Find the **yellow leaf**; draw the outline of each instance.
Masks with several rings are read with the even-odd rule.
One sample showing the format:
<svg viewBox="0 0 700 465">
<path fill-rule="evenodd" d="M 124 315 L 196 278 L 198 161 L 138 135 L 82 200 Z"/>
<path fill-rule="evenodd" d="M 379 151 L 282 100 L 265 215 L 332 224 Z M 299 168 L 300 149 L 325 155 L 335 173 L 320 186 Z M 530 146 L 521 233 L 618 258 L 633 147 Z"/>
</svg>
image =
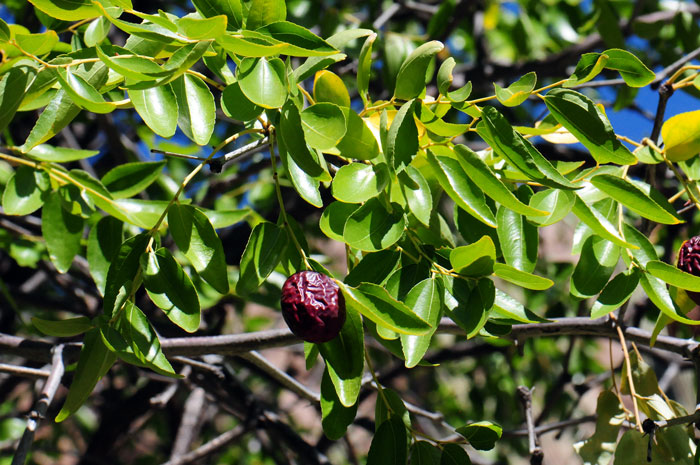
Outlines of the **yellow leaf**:
<svg viewBox="0 0 700 465">
<path fill-rule="evenodd" d="M 687 160 L 700 153 L 700 110 L 678 114 L 666 121 L 662 126 L 661 133 L 665 146 L 664 150 L 667 158 L 671 161 L 675 162 Z"/>
</svg>

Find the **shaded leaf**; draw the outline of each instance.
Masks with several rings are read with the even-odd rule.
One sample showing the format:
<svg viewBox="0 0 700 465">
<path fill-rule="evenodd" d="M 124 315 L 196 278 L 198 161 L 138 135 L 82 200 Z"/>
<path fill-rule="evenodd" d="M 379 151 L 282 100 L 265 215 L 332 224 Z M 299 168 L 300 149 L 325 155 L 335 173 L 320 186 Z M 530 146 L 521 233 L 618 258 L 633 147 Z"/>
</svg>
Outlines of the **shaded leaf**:
<svg viewBox="0 0 700 465">
<path fill-rule="evenodd" d="M 42 233 L 44 237 L 51 261 L 60 273 L 64 273 L 68 271 L 76 254 L 81 251 L 81 242 L 84 225 L 84 221 L 82 217 L 70 213 L 63 208 L 61 198 L 58 192 L 51 192 L 46 199 L 42 211 Z"/>
<path fill-rule="evenodd" d="M 404 232 L 405 220 L 402 209 L 398 204 L 392 203 L 390 212 L 381 201 L 376 198 L 372 198 L 350 215 L 346 220 L 343 231 L 343 239 L 351 246 L 366 251 L 376 251 L 388 248 L 400 239 Z"/>
</svg>

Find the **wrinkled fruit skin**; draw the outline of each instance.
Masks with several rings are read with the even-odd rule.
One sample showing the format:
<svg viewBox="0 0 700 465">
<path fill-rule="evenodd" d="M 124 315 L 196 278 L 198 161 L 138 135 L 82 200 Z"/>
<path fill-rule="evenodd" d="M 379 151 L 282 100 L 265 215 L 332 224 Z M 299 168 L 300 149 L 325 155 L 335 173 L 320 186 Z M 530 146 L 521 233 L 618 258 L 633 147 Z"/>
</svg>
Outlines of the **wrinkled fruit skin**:
<svg viewBox="0 0 700 465">
<path fill-rule="evenodd" d="M 696 276 L 700 276 L 700 236 L 695 236 L 684 242 L 679 250 L 677 266 L 680 270 L 687 272 Z M 697 304 L 700 305 L 700 293 L 686 290 L 687 295 Z"/>
<path fill-rule="evenodd" d="M 287 279 L 282 288 L 281 303 L 282 313 L 285 321 L 294 334 L 307 342 L 319 343 L 327 342 L 336 337 L 342 328 L 346 318 L 346 313 L 344 297 L 333 280 L 324 274 L 312 271 L 303 271 L 294 274 Z"/>
</svg>

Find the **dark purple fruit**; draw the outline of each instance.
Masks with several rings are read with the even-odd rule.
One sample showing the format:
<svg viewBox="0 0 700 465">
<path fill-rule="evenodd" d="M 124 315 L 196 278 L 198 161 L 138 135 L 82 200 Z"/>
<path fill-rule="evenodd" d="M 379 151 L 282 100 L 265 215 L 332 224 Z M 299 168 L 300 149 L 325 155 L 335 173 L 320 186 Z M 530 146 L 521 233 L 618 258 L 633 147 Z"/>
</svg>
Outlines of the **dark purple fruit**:
<svg viewBox="0 0 700 465">
<path fill-rule="evenodd" d="M 687 272 L 696 276 L 700 276 L 700 236 L 695 236 L 684 242 L 679 250 L 677 266 L 680 270 Z M 685 291 L 688 295 L 696 304 L 700 305 L 700 293 L 691 291 Z"/>
<path fill-rule="evenodd" d="M 324 274 L 312 271 L 302 271 L 294 274 L 287 279 L 282 288 L 281 303 L 282 313 L 285 321 L 293 333 L 305 341 L 316 343 L 326 342 L 336 337 L 342 328 L 346 318 L 346 313 L 344 297 L 333 280 Z"/>
</svg>

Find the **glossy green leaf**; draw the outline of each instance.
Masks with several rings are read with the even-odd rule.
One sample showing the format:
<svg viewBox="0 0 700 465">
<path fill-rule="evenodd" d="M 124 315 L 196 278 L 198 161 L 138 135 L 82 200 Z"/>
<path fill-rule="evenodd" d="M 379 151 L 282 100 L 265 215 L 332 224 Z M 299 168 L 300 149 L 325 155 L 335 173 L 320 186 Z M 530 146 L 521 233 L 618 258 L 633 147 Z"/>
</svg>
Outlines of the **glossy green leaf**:
<svg viewBox="0 0 700 465">
<path fill-rule="evenodd" d="M 5 42 L 9 41 L 11 37 L 11 31 L 8 25 L 4 20 L 0 19 L 0 41 Z"/>
<path fill-rule="evenodd" d="M 93 326 L 89 318 L 82 316 L 81 317 L 69 318 L 61 320 L 48 320 L 36 317 L 31 318 L 32 324 L 45 335 L 57 337 L 72 337 L 84 333 L 92 328 Z"/>
<path fill-rule="evenodd" d="M 25 96 L 28 88 L 34 81 L 36 71 L 28 67 L 16 66 L 5 73 L 0 80 L 0 131 L 3 131 L 13 119 Z"/>
<path fill-rule="evenodd" d="M 607 283 L 591 308 L 591 319 L 600 318 L 621 307 L 631 296 L 639 284 L 639 271 L 635 268 L 619 274 Z"/>
<path fill-rule="evenodd" d="M 422 335 L 431 330 L 430 324 L 418 316 L 402 303 L 396 300 L 381 286 L 369 283 L 363 283 L 357 288 L 350 287 L 341 282 L 337 282 L 345 298 L 347 306 L 353 308 L 367 318 L 379 325 L 402 334 Z"/>
<path fill-rule="evenodd" d="M 323 374 L 321 382 L 321 397 L 322 425 L 324 433 L 329 439 L 334 440 L 340 439 L 345 435 L 347 428 L 354 420 L 357 413 L 357 403 L 350 407 L 345 407 L 340 401 L 330 377 L 327 368 Z"/>
<path fill-rule="evenodd" d="M 459 124 L 449 123 L 440 118 L 424 103 L 416 107 L 419 118 L 422 125 L 426 129 L 432 134 L 442 137 L 452 138 L 463 134 L 469 129 L 467 124 Z"/>
<path fill-rule="evenodd" d="M 320 351 L 326 362 L 328 373 L 340 402 L 345 407 L 351 407 L 357 403 L 362 381 L 362 377 L 364 366 L 364 336 L 362 322 L 360 315 L 353 307 L 347 308 L 346 321 L 338 336 L 330 341 L 318 345 Z"/>
<path fill-rule="evenodd" d="M 492 450 L 496 442 L 501 438 L 502 432 L 502 428 L 498 425 L 494 423 L 486 421 L 479 422 L 471 423 L 455 429 L 455 431 L 467 439 L 471 446 L 478 450 Z"/>
<path fill-rule="evenodd" d="M 396 84 L 394 92 L 394 98 L 405 100 L 409 100 L 417 97 L 424 91 L 426 82 L 430 78 L 427 75 L 430 63 L 434 56 L 442 50 L 444 46 L 440 41 L 431 41 L 421 45 L 411 52 L 411 53 L 402 64 L 396 79 Z"/>
<path fill-rule="evenodd" d="M 538 252 L 539 235 L 537 227 L 529 223 L 523 216 L 516 213 L 511 210 L 502 207 L 499 208 L 496 216 L 498 224 L 497 232 L 503 255 L 506 263 L 519 270 L 531 273 L 534 271 L 537 262 Z"/>
<path fill-rule="evenodd" d="M 103 304 L 103 310 L 105 315 L 110 318 L 122 307 L 129 296 L 135 291 L 134 286 L 140 285 L 139 268 L 139 261 L 141 256 L 145 251 L 150 239 L 149 234 L 142 233 L 129 238 L 121 244 L 117 252 L 112 258 L 107 274 L 105 288 Z"/>
<path fill-rule="evenodd" d="M 240 262 L 240 276 L 235 291 L 241 296 L 255 291 L 267 278 L 279 262 L 287 246 L 289 238 L 285 229 L 272 223 L 266 222 L 260 222 L 252 231 Z"/>
<path fill-rule="evenodd" d="M 61 409 L 54 420 L 57 422 L 61 422 L 78 410 L 88 397 L 97 383 L 107 372 L 116 360 L 116 355 L 109 351 L 103 342 L 99 331 L 96 327 L 86 333 L 80 355 L 73 379 L 66 399 Z"/>
<path fill-rule="evenodd" d="M 364 104 L 367 104 L 369 97 L 368 95 L 369 83 L 371 76 L 372 52 L 373 45 L 377 37 L 377 33 L 372 33 L 366 39 L 362 47 L 358 61 L 357 77 L 356 78 L 358 92 Z"/>
<path fill-rule="evenodd" d="M 250 4 L 246 21 L 246 28 L 252 30 L 257 29 L 270 23 L 278 21 L 284 21 L 286 18 L 286 2 L 282 0 L 253 0 Z"/>
<path fill-rule="evenodd" d="M 101 295 L 104 296 L 107 276 L 111 261 L 115 255 L 119 250 L 123 240 L 123 223 L 119 220 L 111 216 L 105 216 L 98 221 L 92 228 L 88 237 L 86 257 L 88 261 L 90 273 Z"/>
<path fill-rule="evenodd" d="M 619 247 L 608 240 L 595 236 L 591 236 L 584 243 L 579 260 L 575 268 L 570 281 L 570 291 L 573 296 L 583 299 L 590 297 L 599 293 L 604 288 L 613 272 L 620 256 L 620 252 Z"/>
<path fill-rule="evenodd" d="M 495 302 L 496 290 L 493 281 L 487 278 L 479 279 L 474 287 L 462 279 L 455 279 L 445 276 L 443 280 L 446 288 L 445 299 L 445 305 L 449 310 L 448 315 L 457 325 L 465 331 L 467 339 L 476 336 L 486 323 Z"/>
<path fill-rule="evenodd" d="M 372 440 L 367 458 L 367 465 L 372 465 L 403 464 L 407 463 L 407 434 L 406 427 L 400 417 L 396 416 L 391 416 L 388 420 L 384 421 L 379 427 Z"/>
<path fill-rule="evenodd" d="M 309 56 L 304 63 L 294 69 L 292 76 L 297 82 L 301 82 L 312 76 L 317 71 L 328 68 L 331 65 L 343 60 L 347 57 L 345 53 L 334 53 L 329 55 L 325 53 L 323 55 L 315 56 Z M 357 39 L 371 35 L 373 31 L 361 28 L 351 28 L 340 30 L 331 36 L 327 38 L 327 43 L 333 47 L 340 50 Z"/>
<path fill-rule="evenodd" d="M 376 138 L 363 119 L 356 113 L 350 109 L 345 109 L 344 111 L 347 127 L 345 134 L 337 146 L 342 156 L 352 159 L 363 160 L 369 160 L 375 158 L 379 153 L 379 147 Z"/>
<path fill-rule="evenodd" d="M 411 309 L 431 326 L 431 330 L 424 335 L 400 335 L 403 352 L 405 357 L 405 367 L 411 368 L 417 365 L 421 361 L 429 346 L 433 335 L 437 329 L 442 314 L 443 298 L 443 292 L 441 281 L 432 277 L 417 284 L 408 294 L 405 299 L 405 305 Z"/>
<path fill-rule="evenodd" d="M 27 157 L 39 161 L 43 161 L 57 163 L 63 163 L 80 160 L 91 157 L 98 154 L 100 151 L 75 149 L 64 147 L 56 147 L 46 144 L 40 144 L 30 150 L 26 153 Z"/>
<path fill-rule="evenodd" d="M 38 56 L 42 56 L 49 53 L 59 41 L 56 31 L 50 30 L 41 33 L 26 34 L 16 33 L 14 39 L 22 50 L 28 53 Z"/>
<path fill-rule="evenodd" d="M 107 36 L 111 28 L 111 24 L 105 17 L 98 17 L 91 21 L 85 31 L 84 37 L 85 43 L 88 47 L 93 47 L 103 41 Z"/>
<path fill-rule="evenodd" d="M 319 181 L 324 182 L 331 181 L 330 175 L 321 164 L 315 151 L 310 150 L 307 145 L 304 136 L 300 114 L 294 103 L 290 100 L 284 106 L 281 113 L 279 130 L 278 135 L 281 139 L 290 157 L 293 158 L 297 166 L 309 176 Z"/>
<path fill-rule="evenodd" d="M 383 389 L 384 395 L 376 399 L 374 413 L 375 433 L 383 423 L 387 421 L 392 417 L 399 418 L 407 428 L 411 426 L 410 414 L 408 411 L 404 402 L 398 393 L 394 390 L 390 388 L 384 387 Z"/>
<path fill-rule="evenodd" d="M 9 215 L 28 215 L 39 209 L 43 205 L 44 201 L 42 197 L 42 184 L 49 180 L 42 181 L 42 178 L 48 177 L 43 171 L 39 171 L 24 165 L 19 165 L 12 176 L 8 181 L 3 192 L 2 199 L 2 203 L 3 213 Z"/>
<path fill-rule="evenodd" d="M 563 85 L 563 87 L 571 87 L 585 83 L 595 78 L 604 68 L 609 58 L 606 54 L 596 53 L 584 53 L 579 60 L 573 73 L 572 74 Z"/>
<path fill-rule="evenodd" d="M 651 83 L 656 77 L 654 73 L 648 68 L 634 55 L 626 50 L 618 49 L 608 49 L 602 53 L 608 57 L 605 68 L 618 71 L 620 75 L 628 86 L 635 87 L 643 87 Z"/>
<path fill-rule="evenodd" d="M 558 222 L 571 213 L 576 199 L 575 194 L 571 191 L 556 189 L 546 189 L 537 192 L 530 198 L 530 206 L 533 208 L 550 212 L 547 216 L 528 216 L 528 220 L 536 224 L 541 227 L 550 225 Z"/>
<path fill-rule="evenodd" d="M 372 198 L 350 215 L 344 226 L 343 233 L 344 241 L 353 247 L 370 252 L 388 248 L 400 239 L 404 232 L 405 220 L 401 206 L 392 202 L 390 212 L 381 201 L 376 198 Z"/>
<path fill-rule="evenodd" d="M 429 149 L 427 159 L 440 185 L 452 200 L 461 208 L 488 226 L 496 228 L 496 219 L 486 203 L 484 196 L 483 191 L 470 180 L 457 160 L 448 157 L 440 156 L 435 156 Z"/>
<path fill-rule="evenodd" d="M 505 117 L 492 107 L 487 106 L 482 109 L 482 121 L 477 126 L 478 133 L 493 149 L 495 153 L 504 158 L 512 165 L 531 179 L 537 181 L 546 186 L 561 189 L 575 189 L 581 186 L 572 183 L 566 178 L 525 138 L 513 128 Z"/>
<path fill-rule="evenodd" d="M 290 179 L 295 189 L 303 199 L 312 205 L 318 208 L 323 208 L 323 201 L 319 190 L 320 182 L 310 176 L 300 168 L 287 151 L 283 140 L 278 139 L 278 146 L 280 158 L 288 173 Z"/>
<path fill-rule="evenodd" d="M 696 292 L 700 292 L 700 277 L 694 276 L 694 275 L 681 270 L 675 266 L 656 260 L 649 260 L 645 266 L 647 272 L 669 284 L 677 287 L 683 289 Z"/>
<path fill-rule="evenodd" d="M 369 165 L 361 163 L 351 163 L 340 168 L 334 178 L 332 185 L 332 192 L 334 197 L 338 200 L 349 203 L 362 203 L 380 194 L 385 188 L 389 181 L 389 172 L 385 164 Z"/>
<path fill-rule="evenodd" d="M 328 237 L 337 241 L 344 242 L 343 232 L 348 219 L 359 207 L 359 205 L 335 201 L 328 205 L 325 209 L 319 221 L 319 226 L 322 232 Z"/>
<path fill-rule="evenodd" d="M 652 198 L 634 184 L 622 178 L 612 175 L 603 174 L 592 177 L 590 182 L 597 188 L 643 217 L 662 224 L 677 224 L 683 222 L 676 214 L 672 206 L 660 195 L 656 196 L 656 200 Z M 664 203 L 659 204 L 659 201 Z"/>
<path fill-rule="evenodd" d="M 443 446 L 441 458 L 439 464 L 442 465 L 471 465 L 471 461 L 468 454 L 459 444 L 448 443 Z"/>
<path fill-rule="evenodd" d="M 449 257 L 451 265 L 456 272 L 462 275 L 475 278 L 487 276 L 493 273 L 493 268 L 496 257 L 495 245 L 489 236 L 484 236 L 478 241 L 472 244 L 458 247 L 452 250 Z"/>
<path fill-rule="evenodd" d="M 458 160 L 465 172 L 476 185 L 482 189 L 485 193 L 505 207 L 523 215 L 536 216 L 546 216 L 550 214 L 549 212 L 535 209 L 521 202 L 491 170 L 487 164 L 474 152 L 464 145 L 457 145 L 453 148 L 458 156 Z"/>
<path fill-rule="evenodd" d="M 364 282 L 380 284 L 385 280 L 395 267 L 399 261 L 400 255 L 397 251 L 389 250 L 383 250 L 378 252 L 366 254 L 357 265 L 356 264 L 344 279 L 345 284 L 355 287 Z"/>
<path fill-rule="evenodd" d="M 614 163 L 622 165 L 632 165 L 637 162 L 636 158 L 617 138 L 613 129 L 604 113 L 586 96 L 570 89 L 552 89 L 546 94 L 544 101 L 554 118 L 568 130 L 588 149 L 595 160 L 599 163 Z"/>
<path fill-rule="evenodd" d="M 116 109 L 115 103 L 105 101 L 104 97 L 91 85 L 83 78 L 79 75 L 65 70 L 62 68 L 57 68 L 56 75 L 61 87 L 68 95 L 76 105 L 89 111 L 100 114 L 110 113 Z"/>
<path fill-rule="evenodd" d="M 127 91 L 136 111 L 141 117 L 146 125 L 155 133 L 160 136 L 165 138 L 169 138 L 173 136 L 177 128 L 178 118 L 178 106 L 175 94 L 170 84 L 166 84 L 141 90 L 131 88 Z"/>
<path fill-rule="evenodd" d="M 441 448 L 426 441 L 416 441 L 411 445 L 410 454 L 410 463 L 417 465 L 439 465 L 441 454 Z"/>
<path fill-rule="evenodd" d="M 319 56 L 336 54 L 338 52 L 332 45 L 301 25 L 291 22 L 280 20 L 265 25 L 256 29 L 255 34 L 264 35 L 269 37 L 286 45 L 283 53 L 287 55 L 298 56 Z"/>
<path fill-rule="evenodd" d="M 127 198 L 135 195 L 143 191 L 159 177 L 165 164 L 165 160 L 156 162 L 135 162 L 122 164 L 114 167 L 103 176 L 101 180 L 103 184 L 110 192 L 114 198 Z"/>
<path fill-rule="evenodd" d="M 154 60 L 146 58 L 142 56 L 138 56 L 128 49 L 105 44 L 96 47 L 97 56 L 108 68 L 129 79 L 137 81 L 154 81 L 159 78 L 167 76 L 169 73 L 159 66 Z"/>
<path fill-rule="evenodd" d="M 204 213 L 189 205 L 173 204 L 168 211 L 168 222 L 170 231 L 177 246 L 185 255 L 194 267 L 198 274 L 218 292 L 222 294 L 228 293 L 229 287 L 225 257 L 223 246 L 210 221 Z"/>
<path fill-rule="evenodd" d="M 433 211 L 433 201 L 430 186 L 421 171 L 409 165 L 403 172 L 399 173 L 398 178 L 399 186 L 410 211 L 420 222 L 426 226 L 430 226 L 431 215 Z"/>
<path fill-rule="evenodd" d="M 411 100 L 403 104 L 395 116 L 389 128 L 385 153 L 388 164 L 397 172 L 402 171 L 405 167 L 409 165 L 419 149 L 418 140 L 418 132 L 414 118 L 414 109 L 415 101 Z"/>
<path fill-rule="evenodd" d="M 177 26 L 166 17 L 158 15 L 152 15 L 138 12 L 134 12 L 134 16 L 141 17 L 143 21 L 140 23 L 125 21 L 109 15 L 104 16 L 116 27 L 127 34 L 148 40 L 165 44 L 171 43 L 174 41 L 181 44 L 189 39 L 177 33 Z"/>
<path fill-rule="evenodd" d="M 63 208 L 60 196 L 57 192 L 51 192 L 46 199 L 42 211 L 42 230 L 51 261 L 60 273 L 66 273 L 71 266 L 73 259 L 81 250 L 81 242 L 84 225 L 84 221 L 82 217 L 69 213 Z"/>
<path fill-rule="evenodd" d="M 500 103 L 508 107 L 512 107 L 517 106 L 524 102 L 530 95 L 534 89 L 537 82 L 537 77 L 535 72 L 529 72 L 510 85 L 506 88 L 503 88 L 494 82 L 495 94 Z"/>
<path fill-rule="evenodd" d="M 672 299 L 666 286 L 665 282 L 645 272 L 640 273 L 640 283 L 644 291 L 653 304 L 660 309 L 663 314 L 672 319 L 685 324 L 692 325 L 700 325 L 700 321 L 686 318 L 675 304 Z"/>
<path fill-rule="evenodd" d="M 234 82 L 226 87 L 221 96 L 221 107 L 223 111 L 228 117 L 241 121 L 249 121 L 254 119 L 261 114 L 264 109 L 250 101 L 243 93 L 238 82 Z"/>
<path fill-rule="evenodd" d="M 189 74 L 185 74 L 172 83 L 172 87 L 175 94 L 178 110 L 177 124 L 186 136 L 199 145 L 207 145 L 213 132 L 216 119 L 216 108 L 213 96 L 206 83 L 199 77 Z"/>
<path fill-rule="evenodd" d="M 193 0 L 192 2 L 197 11 L 201 14 L 202 17 L 208 18 L 223 14 L 227 19 L 227 27 L 238 29 L 243 25 L 243 10 L 241 0 Z"/>
<path fill-rule="evenodd" d="M 351 102 L 347 88 L 340 77 L 331 71 L 326 70 L 322 70 L 317 72 L 314 79 L 313 92 L 313 97 L 315 102 L 325 102 L 334 104 L 343 107 L 349 107 Z"/>
<path fill-rule="evenodd" d="M 597 234 L 601 237 L 606 239 L 616 244 L 631 249 L 635 249 L 634 245 L 626 241 L 617 230 L 615 226 L 601 213 L 597 210 L 585 204 L 577 194 L 572 211 L 579 219 L 593 230 Z"/>
<path fill-rule="evenodd" d="M 126 342 L 128 346 L 127 353 L 132 353 L 140 363 L 137 364 L 151 369 L 160 374 L 168 376 L 178 376 L 174 371 L 171 365 L 163 353 L 158 336 L 151 324 L 143 312 L 135 305 L 130 300 L 125 303 L 123 316 L 120 320 L 119 332 Z M 131 363 L 135 362 L 129 358 L 125 359 Z M 122 358 L 123 353 L 117 353 Z"/>
<path fill-rule="evenodd" d="M 346 125 L 344 112 L 337 105 L 330 103 L 317 103 L 304 109 L 300 114 L 302 127 L 306 141 L 310 147 L 323 151 L 329 150 L 335 147 L 340 141 L 346 133 Z"/>
<path fill-rule="evenodd" d="M 700 151 L 700 110 L 695 111 L 681 113 L 670 118 L 664 122 L 661 131 L 661 135 L 664 142 L 664 151 L 667 159 L 676 162 L 687 160 L 697 155 Z"/>
<path fill-rule="evenodd" d="M 171 321 L 189 333 L 198 330 L 200 322 L 200 305 L 197 293 L 191 280 L 174 258 L 168 249 L 161 248 L 153 252 L 148 252 L 142 255 L 140 260 L 144 286 L 150 298 L 158 307 L 162 309 Z"/>
<path fill-rule="evenodd" d="M 263 34 L 253 34 L 253 37 L 246 37 L 243 30 L 241 36 L 237 35 L 233 36 L 229 35 L 224 35 L 217 38 L 216 42 L 225 50 L 229 53 L 242 57 L 256 58 L 277 56 L 285 51 L 287 44 L 275 40 L 270 37 Z"/>
<path fill-rule="evenodd" d="M 278 58 L 263 58 L 244 58 L 241 62 L 237 69 L 237 77 L 243 94 L 252 102 L 264 108 L 278 108 L 282 107 L 287 99 L 288 92 L 287 87 L 287 78 L 284 63 Z"/>
<path fill-rule="evenodd" d="M 214 39 L 222 35 L 226 31 L 228 19 L 226 15 L 218 15 L 205 18 L 193 18 L 188 16 L 178 19 L 177 24 L 179 33 L 193 40 L 205 40 Z"/>
<path fill-rule="evenodd" d="M 551 287 L 554 283 L 549 279 L 520 270 L 509 265 L 498 263 L 494 263 L 494 274 L 500 278 L 524 288 L 534 290 L 545 290 Z"/>
</svg>

